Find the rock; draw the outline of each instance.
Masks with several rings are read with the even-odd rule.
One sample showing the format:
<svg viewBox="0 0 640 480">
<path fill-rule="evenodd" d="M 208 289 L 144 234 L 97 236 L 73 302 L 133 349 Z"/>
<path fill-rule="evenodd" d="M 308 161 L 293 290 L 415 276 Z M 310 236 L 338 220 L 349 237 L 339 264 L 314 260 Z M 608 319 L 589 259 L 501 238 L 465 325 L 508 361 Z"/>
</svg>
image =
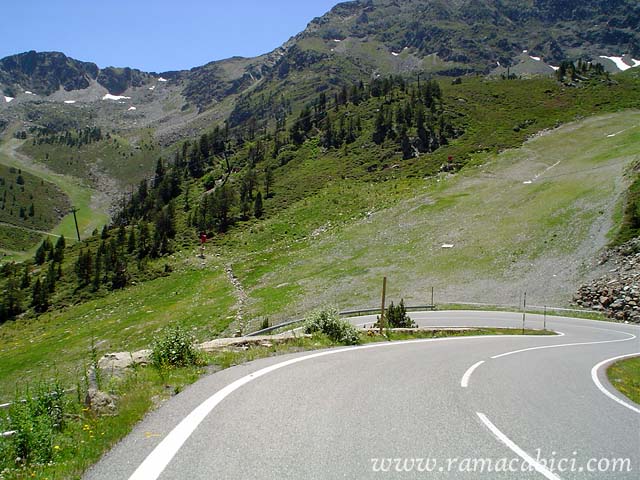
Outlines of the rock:
<svg viewBox="0 0 640 480">
<path fill-rule="evenodd" d="M 639 288 L 637 279 L 640 275 L 640 238 L 629 241 L 620 247 L 614 248 L 604 252 L 601 256 L 602 263 L 613 262 L 614 266 L 602 277 L 580 287 L 574 297 L 575 304 L 585 307 L 591 306 L 594 310 L 604 310 L 607 315 L 620 321 L 629 321 L 640 323 L 640 301 Z"/>
<path fill-rule="evenodd" d="M 112 415 L 116 413 L 116 397 L 105 392 L 92 388 L 90 388 L 87 392 L 85 399 L 85 406 L 98 415 Z"/>
<path fill-rule="evenodd" d="M 118 370 L 123 370 L 128 367 L 135 365 L 139 365 L 144 366 L 150 364 L 151 350 L 142 350 L 135 352 L 121 352 L 106 354 L 98 361 L 98 367 L 102 370 L 108 373 Z"/>
</svg>

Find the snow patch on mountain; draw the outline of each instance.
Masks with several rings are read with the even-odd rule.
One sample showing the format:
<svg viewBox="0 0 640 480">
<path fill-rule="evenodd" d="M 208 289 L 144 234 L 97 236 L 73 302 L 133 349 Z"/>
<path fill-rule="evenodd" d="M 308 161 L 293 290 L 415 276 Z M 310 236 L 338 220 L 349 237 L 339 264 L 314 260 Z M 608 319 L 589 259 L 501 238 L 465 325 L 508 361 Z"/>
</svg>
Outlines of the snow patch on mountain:
<svg viewBox="0 0 640 480">
<path fill-rule="evenodd" d="M 623 60 L 623 57 L 613 56 L 602 56 L 601 54 L 600 58 L 607 59 L 615 63 L 616 66 L 619 70 L 624 71 L 635 67 L 640 66 L 640 60 L 631 59 L 631 63 L 632 61 L 634 65 L 630 65 Z"/>
<path fill-rule="evenodd" d="M 14 100 L 14 98 L 12 97 L 4 96 L 5 102 L 8 103 Z"/>
<path fill-rule="evenodd" d="M 129 99 L 132 97 L 122 96 L 118 96 L 110 94 L 106 93 L 102 99 L 103 100 L 112 100 L 116 101 L 120 100 Z"/>
</svg>

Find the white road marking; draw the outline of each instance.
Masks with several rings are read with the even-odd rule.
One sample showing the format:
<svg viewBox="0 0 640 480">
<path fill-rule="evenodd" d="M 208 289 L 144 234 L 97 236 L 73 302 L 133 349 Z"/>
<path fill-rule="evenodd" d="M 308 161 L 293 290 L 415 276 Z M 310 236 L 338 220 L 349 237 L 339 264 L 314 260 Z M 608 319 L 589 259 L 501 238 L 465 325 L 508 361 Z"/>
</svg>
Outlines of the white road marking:
<svg viewBox="0 0 640 480">
<path fill-rule="evenodd" d="M 475 370 L 477 368 L 485 362 L 486 361 L 482 360 L 471 366 L 465 373 L 462 378 L 461 383 L 461 387 L 463 388 L 467 388 L 468 386 L 469 381 L 472 374 Z"/>
<path fill-rule="evenodd" d="M 640 414 L 640 409 L 626 402 L 613 394 L 603 386 L 598 377 L 598 372 L 604 365 L 614 361 L 622 359 L 636 356 L 640 356 L 640 352 L 631 354 L 618 356 L 603 361 L 594 366 L 591 371 L 591 376 L 593 381 L 600 391 L 610 398 L 616 402 L 629 409 L 635 412 Z"/>
<path fill-rule="evenodd" d="M 263 368 L 251 374 L 245 376 L 233 382 L 217 392 L 198 406 L 173 429 L 155 448 L 138 467 L 128 480 L 156 480 L 161 474 L 182 446 L 211 411 L 229 395 L 248 383 L 267 374 L 285 367 L 315 358 L 347 352 L 412 344 L 432 342 L 472 340 L 492 338 L 521 338 L 521 335 L 498 335 L 496 336 L 452 337 L 431 339 L 422 339 L 383 343 L 378 343 L 354 347 L 330 350 L 315 353 L 292 359 Z"/>
<path fill-rule="evenodd" d="M 483 414 L 479 412 L 475 412 L 487 428 L 492 432 L 494 436 L 530 465 L 538 472 L 550 480 L 561 480 L 560 478 L 545 466 L 538 462 L 512 441 L 503 433 Z"/>
<path fill-rule="evenodd" d="M 628 338 L 616 340 L 593 342 L 588 342 L 574 343 L 544 346 L 532 347 L 509 352 L 508 352 L 490 357 L 491 359 L 495 359 L 523 352 L 544 349 L 567 347 L 573 346 L 592 345 L 612 343 L 623 342 L 638 338 L 634 335 L 629 333 L 616 331 L 616 333 L 621 333 L 630 337 Z"/>
</svg>

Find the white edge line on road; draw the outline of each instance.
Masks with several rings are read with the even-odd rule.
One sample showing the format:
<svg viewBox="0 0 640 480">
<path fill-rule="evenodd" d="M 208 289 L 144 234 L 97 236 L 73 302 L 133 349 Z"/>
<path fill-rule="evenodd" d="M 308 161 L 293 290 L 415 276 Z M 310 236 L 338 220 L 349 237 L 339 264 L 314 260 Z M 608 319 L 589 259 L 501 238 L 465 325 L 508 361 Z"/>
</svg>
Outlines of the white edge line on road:
<svg viewBox="0 0 640 480">
<path fill-rule="evenodd" d="M 156 480 L 161 474 L 182 446 L 210 412 L 229 395 L 246 384 L 260 377 L 277 370 L 291 365 L 312 359 L 335 354 L 352 351 L 405 345 L 410 344 L 433 342 L 507 338 L 522 338 L 522 335 L 493 335 L 487 336 L 453 337 L 431 339 L 422 339 L 383 343 L 379 343 L 353 347 L 323 351 L 281 362 L 264 368 L 238 379 L 220 390 L 199 405 L 174 428 L 152 451 L 129 478 L 129 480 Z"/>
<path fill-rule="evenodd" d="M 640 414 L 640 409 L 626 402 L 615 395 L 603 386 L 598 377 L 598 371 L 605 365 L 611 362 L 625 358 L 640 356 L 640 352 L 631 354 L 619 356 L 607 359 L 599 363 L 592 368 L 591 372 L 591 376 L 593 381 L 600 391 L 610 398 L 616 402 L 629 409 L 635 412 Z"/>
<path fill-rule="evenodd" d="M 616 331 L 616 333 L 620 333 L 629 336 L 629 338 L 614 340 L 594 342 L 589 342 L 575 343 L 552 345 L 533 347 L 522 349 L 504 353 L 490 357 L 491 359 L 495 359 L 519 353 L 543 349 L 566 347 L 574 346 L 591 345 L 613 343 L 622 342 L 632 340 L 638 338 L 634 335 L 626 332 L 622 332 Z"/>
<path fill-rule="evenodd" d="M 472 374 L 475 370 L 477 368 L 485 362 L 486 361 L 482 360 L 471 366 L 465 373 L 462 378 L 461 383 L 461 387 L 463 388 L 467 388 L 468 386 L 469 381 Z"/>
<path fill-rule="evenodd" d="M 476 412 L 477 415 L 487 428 L 492 432 L 495 437 L 530 465 L 538 472 L 544 476 L 549 480 L 562 480 L 551 471 L 528 454 L 512 441 L 503 433 L 482 413 Z"/>
</svg>

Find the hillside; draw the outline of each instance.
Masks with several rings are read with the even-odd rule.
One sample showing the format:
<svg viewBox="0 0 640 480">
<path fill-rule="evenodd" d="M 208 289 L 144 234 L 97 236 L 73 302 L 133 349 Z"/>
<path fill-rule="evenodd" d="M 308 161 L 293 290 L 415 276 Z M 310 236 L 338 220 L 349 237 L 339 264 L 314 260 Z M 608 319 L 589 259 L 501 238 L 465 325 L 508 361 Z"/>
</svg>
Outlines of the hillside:
<svg viewBox="0 0 640 480">
<path fill-rule="evenodd" d="M 470 301 L 520 308 L 525 291 L 528 306 L 570 307 L 578 290 L 582 306 L 608 305 L 618 321 L 638 321 L 637 298 L 624 294 L 638 264 L 609 255 L 613 245 L 624 251 L 640 231 L 640 30 L 640 6 L 632 0 L 362 0 L 340 4 L 276 50 L 254 59 L 236 57 L 183 71 L 155 73 L 83 63 L 56 52 L 20 54 L 0 60 L 0 304 L 0 403 L 10 400 L 34 380 L 55 378 L 58 390 L 75 387 L 79 397 L 76 427 L 86 441 L 82 460 L 67 458 L 77 445 L 60 444 L 65 455 L 45 466 L 0 448 L 1 478 L 77 475 L 139 417 L 186 382 L 203 373 L 200 365 L 188 371 L 136 368 L 126 381 L 100 386 L 100 373 L 85 374 L 103 353 L 150 348 L 165 326 L 180 325 L 199 341 L 254 331 L 265 325 L 301 317 L 317 307 L 366 308 L 379 305 L 382 278 L 387 277 L 387 301 L 424 304 L 434 299 L 439 308 Z M 155 375 L 154 386 L 116 416 L 97 419 L 79 403 L 91 384 L 127 395 Z M 257 355 L 251 348 L 238 354 L 222 351 L 217 366 Z M 110 426 L 106 440 L 92 433 L 97 424 Z M 618 278 L 614 295 L 609 278 L 614 267 Z M 81 240 L 76 242 L 74 208 Z M 262 354 L 277 352 L 271 343 Z"/>
<path fill-rule="evenodd" d="M 576 285 L 598 273 L 593 262 L 613 231 L 626 186 L 623 174 L 637 155 L 638 110 L 599 116 L 573 123 L 531 139 L 522 147 L 498 154 L 483 153 L 456 175 L 444 173 L 431 179 L 392 177 L 380 184 L 339 178 L 306 199 L 293 203 L 267 220 L 245 222 L 207 246 L 205 260 L 198 259 L 196 241 L 180 234 L 177 238 L 186 248 L 147 264 L 148 273 L 168 263 L 174 272 L 81 303 L 48 311 L 32 322 L 12 321 L 0 326 L 3 343 L 0 390 L 6 399 L 25 370 L 47 371 L 55 367 L 63 377 L 73 378 L 76 366 L 86 360 L 91 337 L 102 351 L 131 351 L 148 346 L 157 328 L 169 322 L 181 322 L 202 340 L 241 329 L 254 330 L 267 317 L 271 322 L 298 316 L 327 302 L 345 308 L 371 306 L 377 304 L 382 274 L 389 278 L 389 298 L 414 303 L 426 302 L 434 286 L 437 303 L 472 301 L 516 304 L 526 289 L 531 304 L 566 304 Z M 70 291 L 75 298 L 89 294 L 91 285 L 78 288 L 74 270 L 80 249 L 67 249 L 53 299 Z M 230 268 L 249 298 L 242 306 L 225 270 Z M 101 242 L 100 235 L 82 244 L 82 250 L 96 252 Z M 33 267 L 33 279 L 47 272 L 48 264 Z M 177 225 L 184 221 L 184 212 L 178 216 Z M 115 243 L 119 232 L 114 230 L 111 237 Z"/>
</svg>

